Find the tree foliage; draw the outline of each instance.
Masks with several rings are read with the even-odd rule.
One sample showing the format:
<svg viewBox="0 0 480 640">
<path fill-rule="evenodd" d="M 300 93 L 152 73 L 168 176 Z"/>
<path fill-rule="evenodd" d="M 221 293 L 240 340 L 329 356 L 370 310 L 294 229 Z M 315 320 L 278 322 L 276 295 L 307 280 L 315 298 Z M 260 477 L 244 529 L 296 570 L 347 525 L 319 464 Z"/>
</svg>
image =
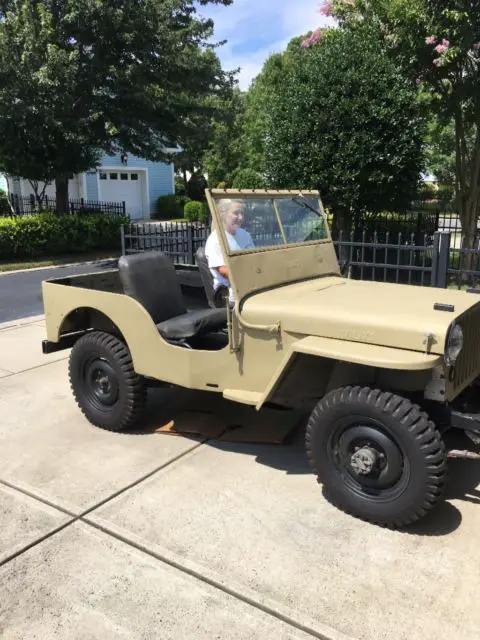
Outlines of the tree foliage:
<svg viewBox="0 0 480 640">
<path fill-rule="evenodd" d="M 222 94 L 231 84 L 231 76 L 223 71 L 214 50 L 205 44 L 212 34 L 213 23 L 198 16 L 194 0 L 30 0 L 0 0 L 0 170 L 8 174 L 43 181 L 57 180 L 57 204 L 64 207 L 68 176 L 95 166 L 100 152 L 112 153 L 120 149 L 153 160 L 172 160 L 166 149 L 194 135 L 200 118 L 210 115 L 214 109 L 208 97 Z M 231 0 L 210 0 L 217 3 L 230 4 Z"/>
<path fill-rule="evenodd" d="M 375 28 L 367 26 L 352 33 L 337 29 L 328 30 L 302 48 L 300 39 L 295 39 L 290 43 L 281 67 L 281 77 L 276 79 L 264 107 L 265 170 L 271 185 L 281 187 L 319 188 L 326 203 L 339 219 L 367 210 L 374 212 L 390 207 L 401 208 L 407 205 L 418 182 L 422 165 L 423 127 L 414 89 L 384 54 Z"/>
<path fill-rule="evenodd" d="M 238 88 L 234 88 L 229 97 L 223 104 L 222 117 L 216 119 L 212 126 L 209 144 L 203 160 L 203 166 L 208 176 L 210 187 L 215 188 L 219 183 L 224 182 L 231 187 L 235 171 L 244 164 L 245 153 L 243 143 L 244 94 Z"/>
<path fill-rule="evenodd" d="M 472 247 L 480 211 L 480 0 L 354 0 L 347 3 L 343 0 L 334 0 L 331 10 L 340 20 L 341 25 L 351 32 L 366 23 L 377 25 L 381 31 L 383 43 L 389 55 L 418 85 L 422 101 L 436 116 L 440 125 L 445 127 L 444 133 L 448 134 L 449 126 L 453 127 L 457 204 L 467 247 Z"/>
</svg>

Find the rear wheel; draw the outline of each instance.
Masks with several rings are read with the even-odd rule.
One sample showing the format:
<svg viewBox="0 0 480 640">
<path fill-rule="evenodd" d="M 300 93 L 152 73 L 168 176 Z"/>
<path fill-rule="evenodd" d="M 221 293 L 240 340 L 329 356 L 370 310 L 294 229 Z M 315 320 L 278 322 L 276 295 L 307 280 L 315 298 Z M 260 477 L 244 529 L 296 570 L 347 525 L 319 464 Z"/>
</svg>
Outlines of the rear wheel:
<svg viewBox="0 0 480 640">
<path fill-rule="evenodd" d="M 370 388 L 347 387 L 329 393 L 318 403 L 311 416 L 306 431 L 306 450 L 313 470 L 323 484 L 326 496 L 339 508 L 357 517 L 383 526 L 400 527 L 410 524 L 422 517 L 441 499 L 445 481 L 446 467 L 446 452 L 441 436 L 425 412 L 405 398 Z"/>
<path fill-rule="evenodd" d="M 91 332 L 79 339 L 71 351 L 69 363 L 69 376 L 73 393 L 79 407 L 88 420 L 95 426 L 113 431 L 119 431 L 133 427 L 138 421 L 143 411 L 146 398 L 146 391 L 143 378 L 135 373 L 129 350 L 123 342 L 114 336 L 103 332 Z"/>
</svg>

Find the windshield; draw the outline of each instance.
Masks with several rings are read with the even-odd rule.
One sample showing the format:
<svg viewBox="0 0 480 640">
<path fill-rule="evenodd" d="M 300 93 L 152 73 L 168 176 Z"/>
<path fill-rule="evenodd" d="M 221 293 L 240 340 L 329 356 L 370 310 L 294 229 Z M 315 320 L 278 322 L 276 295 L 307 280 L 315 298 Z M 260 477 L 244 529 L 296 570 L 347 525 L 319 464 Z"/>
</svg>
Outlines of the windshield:
<svg viewBox="0 0 480 640">
<path fill-rule="evenodd" d="M 298 195 L 285 197 L 275 196 L 271 197 L 225 198 L 216 198 L 216 205 L 230 249 L 232 253 L 249 249 L 274 247 L 328 239 L 328 234 L 325 219 L 321 212 L 318 197 L 303 197 Z"/>
</svg>

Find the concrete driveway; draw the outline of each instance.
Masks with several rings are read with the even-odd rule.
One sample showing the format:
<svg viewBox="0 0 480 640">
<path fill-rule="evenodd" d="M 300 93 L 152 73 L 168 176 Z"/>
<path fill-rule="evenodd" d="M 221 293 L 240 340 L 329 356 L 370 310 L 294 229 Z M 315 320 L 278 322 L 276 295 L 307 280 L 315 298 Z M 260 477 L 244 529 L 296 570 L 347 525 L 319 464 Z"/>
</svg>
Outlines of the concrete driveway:
<svg viewBox="0 0 480 640">
<path fill-rule="evenodd" d="M 2 639 L 176 639 L 297 639 L 318 638 L 370 640 L 477 639 L 480 631 L 480 563 L 477 538 L 480 527 L 480 464 L 468 461 L 453 461 L 447 501 L 429 517 L 406 532 L 392 532 L 352 519 L 329 505 L 308 469 L 303 449 L 301 430 L 293 445 L 245 445 L 154 433 L 154 428 L 164 423 L 189 397 L 185 392 L 152 390 L 144 429 L 136 433 L 114 434 L 95 429 L 84 420 L 73 401 L 67 378 L 66 352 L 42 356 L 39 342 L 44 336 L 43 319 L 33 317 L 24 323 L 0 326 L 0 634 Z"/>
</svg>

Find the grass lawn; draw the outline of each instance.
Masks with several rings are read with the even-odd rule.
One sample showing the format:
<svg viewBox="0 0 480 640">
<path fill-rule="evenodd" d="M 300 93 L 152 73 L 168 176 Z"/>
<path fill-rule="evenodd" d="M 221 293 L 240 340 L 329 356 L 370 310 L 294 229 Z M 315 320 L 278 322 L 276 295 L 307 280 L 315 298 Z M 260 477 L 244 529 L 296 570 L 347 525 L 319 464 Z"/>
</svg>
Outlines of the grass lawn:
<svg viewBox="0 0 480 640">
<path fill-rule="evenodd" d="M 8 261 L 0 261 L 0 273 L 3 273 L 16 270 L 37 268 L 53 266 L 60 266 L 75 263 L 82 263 L 110 258 L 120 258 L 121 252 L 113 250 L 108 252 L 104 251 L 90 252 L 82 254 L 69 254 L 61 256 L 56 256 L 49 259 L 45 258 L 35 260 L 12 262 Z"/>
</svg>

